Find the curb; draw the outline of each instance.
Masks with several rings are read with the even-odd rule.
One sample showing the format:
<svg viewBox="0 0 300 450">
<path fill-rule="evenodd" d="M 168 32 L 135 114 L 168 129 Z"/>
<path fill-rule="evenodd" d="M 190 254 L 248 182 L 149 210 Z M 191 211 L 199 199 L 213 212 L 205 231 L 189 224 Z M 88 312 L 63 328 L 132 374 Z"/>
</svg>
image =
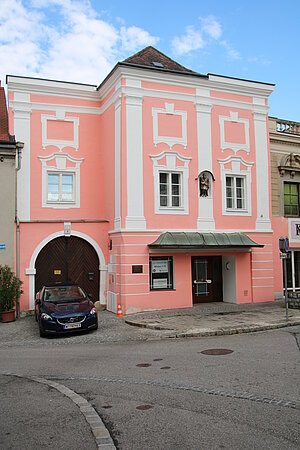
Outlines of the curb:
<svg viewBox="0 0 300 450">
<path fill-rule="evenodd" d="M 88 401 L 78 394 L 72 390 L 59 383 L 46 379 L 35 376 L 24 376 L 13 373 L 3 373 L 3 375 L 12 376 L 23 378 L 46 385 L 55 389 L 67 397 L 75 403 L 79 407 L 80 411 L 84 416 L 86 420 L 90 426 L 92 432 L 98 449 L 101 450 L 116 450 L 114 443 L 109 433 L 102 420 L 96 411 L 93 407 Z"/>
<path fill-rule="evenodd" d="M 203 337 L 218 336 L 239 334 L 272 330 L 282 328 L 300 325 L 300 320 L 294 320 L 287 322 L 281 322 L 274 324 L 257 325 L 253 324 L 254 325 L 243 326 L 227 328 L 223 328 L 212 330 L 211 329 L 207 330 L 191 331 L 172 333 L 165 337 L 170 338 L 193 337 Z M 136 322 L 129 320 L 124 320 L 128 325 L 155 330 L 166 331 L 173 331 L 175 330 L 156 324 L 149 324 L 140 322 Z"/>
</svg>

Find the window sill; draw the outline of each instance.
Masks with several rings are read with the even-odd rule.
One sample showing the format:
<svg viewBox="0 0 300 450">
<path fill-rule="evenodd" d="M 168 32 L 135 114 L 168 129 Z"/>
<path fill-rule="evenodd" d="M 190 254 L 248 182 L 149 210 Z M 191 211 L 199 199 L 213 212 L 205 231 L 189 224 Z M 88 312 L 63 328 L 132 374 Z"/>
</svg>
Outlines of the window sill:
<svg viewBox="0 0 300 450">
<path fill-rule="evenodd" d="M 150 292 L 161 291 L 176 291 L 176 289 L 174 288 L 150 288 Z"/>
<path fill-rule="evenodd" d="M 161 207 L 156 211 L 154 212 L 157 214 L 188 214 L 188 211 L 183 207 Z"/>
</svg>

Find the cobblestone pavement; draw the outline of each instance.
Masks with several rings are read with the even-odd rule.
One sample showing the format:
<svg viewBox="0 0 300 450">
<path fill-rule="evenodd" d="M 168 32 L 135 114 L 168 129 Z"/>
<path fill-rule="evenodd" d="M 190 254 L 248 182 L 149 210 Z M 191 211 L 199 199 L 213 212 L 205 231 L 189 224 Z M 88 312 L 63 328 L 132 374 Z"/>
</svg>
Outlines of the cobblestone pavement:
<svg viewBox="0 0 300 450">
<path fill-rule="evenodd" d="M 98 330 L 89 332 L 81 332 L 45 338 L 40 338 L 38 325 L 33 316 L 23 317 L 11 323 L 0 323 L 0 348 L 18 346 L 27 346 L 43 345 L 47 346 L 68 345 L 79 343 L 107 343 L 127 341 L 136 341 L 159 338 L 162 333 L 156 331 L 133 327 L 125 323 L 125 317 L 119 318 L 114 314 L 107 311 L 103 311 L 98 313 L 98 318 L 99 326 Z"/>
<path fill-rule="evenodd" d="M 222 303 L 198 304 L 191 308 L 157 311 L 152 311 L 130 315 L 125 317 L 118 317 L 114 314 L 107 311 L 99 312 L 98 318 L 99 322 L 99 330 L 88 333 L 79 333 L 42 339 L 39 335 L 38 326 L 33 316 L 23 317 L 14 322 L 6 324 L 0 323 L 0 348 L 13 346 L 56 345 L 64 345 L 80 343 L 104 343 L 148 340 L 181 337 L 195 337 L 241 333 L 246 332 L 261 331 L 300 324 L 300 310 L 294 309 L 289 309 L 289 322 L 285 321 L 285 311 L 283 302 L 275 302 L 256 305 L 235 305 Z"/>
<path fill-rule="evenodd" d="M 153 313 L 148 316 L 144 314 L 137 314 L 126 318 L 126 323 L 140 327 L 144 327 L 148 329 L 169 331 L 169 337 L 195 337 L 234 334 L 258 331 L 265 331 L 278 328 L 300 324 L 300 309 L 290 309 L 288 315 L 288 322 L 286 319 L 286 314 L 283 302 L 277 302 L 275 303 L 266 303 L 258 305 L 228 305 L 223 303 L 219 303 L 202 305 L 195 305 L 191 310 L 187 309 L 181 310 L 178 314 L 174 310 L 161 312 L 158 314 Z"/>
</svg>

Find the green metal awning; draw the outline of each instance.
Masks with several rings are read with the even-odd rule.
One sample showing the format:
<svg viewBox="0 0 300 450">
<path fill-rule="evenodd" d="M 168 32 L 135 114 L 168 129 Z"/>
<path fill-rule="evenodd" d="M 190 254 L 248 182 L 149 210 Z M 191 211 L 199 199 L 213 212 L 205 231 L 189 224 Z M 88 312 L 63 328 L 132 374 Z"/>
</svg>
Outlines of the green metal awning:
<svg viewBox="0 0 300 450">
<path fill-rule="evenodd" d="M 256 243 L 246 235 L 240 232 L 230 233 L 218 233 L 182 232 L 165 232 L 158 237 L 156 241 L 147 245 L 151 248 L 164 249 L 211 249 L 234 248 L 243 248 L 248 249 L 251 247 L 264 247 L 264 245 Z"/>
</svg>

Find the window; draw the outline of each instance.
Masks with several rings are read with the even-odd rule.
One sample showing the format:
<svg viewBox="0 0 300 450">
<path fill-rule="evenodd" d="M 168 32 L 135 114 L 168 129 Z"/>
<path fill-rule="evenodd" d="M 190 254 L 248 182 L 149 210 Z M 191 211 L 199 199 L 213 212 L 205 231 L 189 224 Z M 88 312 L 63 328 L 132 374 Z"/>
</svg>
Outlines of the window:
<svg viewBox="0 0 300 450">
<path fill-rule="evenodd" d="M 151 156 L 153 163 L 154 189 L 154 200 L 155 214 L 171 214 L 169 215 L 185 214 L 189 214 L 188 189 L 189 170 L 188 168 L 191 157 L 184 157 L 175 152 L 163 152 L 156 156 Z"/>
<path fill-rule="evenodd" d="M 47 202 L 74 202 L 74 173 L 56 173 L 48 172 L 48 179 Z"/>
<path fill-rule="evenodd" d="M 298 183 L 284 183 L 284 215 L 287 216 L 299 217 L 299 187 Z"/>
<path fill-rule="evenodd" d="M 226 176 L 226 209 L 232 209 L 236 210 L 245 209 L 245 181 L 244 177 L 232 176 Z"/>
<path fill-rule="evenodd" d="M 173 278 L 173 257 L 150 257 L 150 290 L 174 289 Z"/>
<path fill-rule="evenodd" d="M 241 156 L 233 155 L 223 160 L 219 160 L 221 168 L 222 199 L 222 214 L 230 216 L 251 216 L 252 212 L 251 201 L 251 171 L 254 163 L 245 161 Z"/>
<path fill-rule="evenodd" d="M 76 159 L 66 154 L 60 153 L 55 153 L 46 157 L 40 156 L 39 158 L 42 164 L 42 208 L 64 209 L 79 208 L 80 206 L 80 166 L 84 158 Z"/>
<path fill-rule="evenodd" d="M 181 191 L 182 193 L 181 180 L 181 173 L 175 173 L 159 172 L 159 181 L 160 203 L 160 207 L 180 207 L 182 203 L 182 198 Z"/>
</svg>

